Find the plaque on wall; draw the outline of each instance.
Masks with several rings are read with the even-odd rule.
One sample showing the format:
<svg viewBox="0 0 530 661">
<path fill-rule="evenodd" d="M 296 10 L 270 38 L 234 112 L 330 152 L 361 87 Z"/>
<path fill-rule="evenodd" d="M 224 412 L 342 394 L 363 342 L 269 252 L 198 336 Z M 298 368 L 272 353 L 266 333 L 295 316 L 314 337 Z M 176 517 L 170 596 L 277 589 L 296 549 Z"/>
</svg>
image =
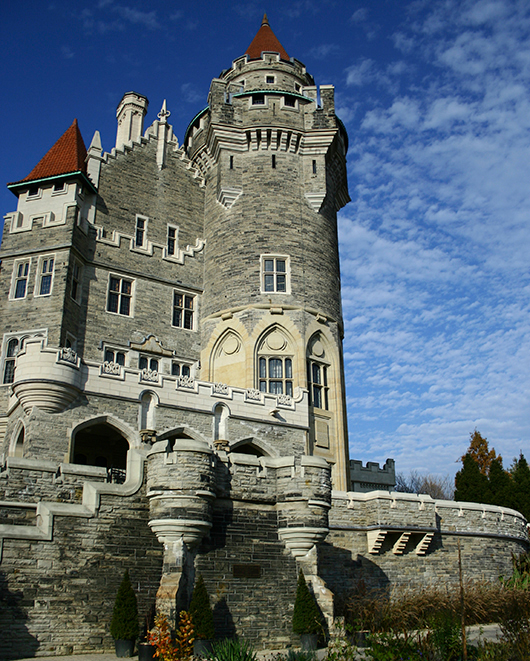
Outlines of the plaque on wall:
<svg viewBox="0 0 530 661">
<path fill-rule="evenodd" d="M 255 564 L 233 564 L 233 578 L 261 578 L 261 565 Z"/>
</svg>

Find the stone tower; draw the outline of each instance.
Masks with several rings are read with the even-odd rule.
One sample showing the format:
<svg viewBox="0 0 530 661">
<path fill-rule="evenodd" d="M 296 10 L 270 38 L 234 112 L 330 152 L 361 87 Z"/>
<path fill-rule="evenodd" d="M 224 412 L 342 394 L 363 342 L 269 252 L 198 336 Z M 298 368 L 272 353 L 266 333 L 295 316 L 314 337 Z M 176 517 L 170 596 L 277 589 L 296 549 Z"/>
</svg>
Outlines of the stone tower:
<svg viewBox="0 0 530 661">
<path fill-rule="evenodd" d="M 211 83 L 207 108 L 197 116 L 187 130 L 184 146 L 190 159 L 204 175 L 206 187 L 205 218 L 205 276 L 201 318 L 201 377 L 209 381 L 220 382 L 296 399 L 301 388 L 309 389 L 310 429 L 304 452 L 325 457 L 333 466 L 333 488 L 348 490 L 348 456 L 342 350 L 343 325 L 341 307 L 336 213 L 349 201 L 346 173 L 347 134 L 335 114 L 333 86 L 317 87 L 301 62 L 289 57 L 271 30 L 265 15 L 258 33 L 243 56 Z"/>
</svg>

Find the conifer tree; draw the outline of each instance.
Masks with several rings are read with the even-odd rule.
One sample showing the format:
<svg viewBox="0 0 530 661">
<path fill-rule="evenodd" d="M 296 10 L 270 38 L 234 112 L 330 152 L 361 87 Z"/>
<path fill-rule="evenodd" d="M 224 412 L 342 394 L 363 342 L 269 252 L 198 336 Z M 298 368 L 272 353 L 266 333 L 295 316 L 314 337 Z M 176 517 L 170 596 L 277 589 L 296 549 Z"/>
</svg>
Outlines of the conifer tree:
<svg viewBox="0 0 530 661">
<path fill-rule="evenodd" d="M 110 628 L 111 636 L 116 640 L 136 640 L 139 632 L 137 600 L 130 581 L 128 570 L 126 570 L 116 596 Z"/>
<path fill-rule="evenodd" d="M 319 610 L 314 597 L 309 590 L 302 570 L 300 570 L 298 579 L 296 595 L 293 614 L 293 632 L 299 634 L 314 634 L 319 632 L 321 628 L 321 618 Z"/>
<path fill-rule="evenodd" d="M 463 466 L 461 470 L 457 472 L 455 479 L 455 500 L 460 501 L 490 503 L 491 497 L 488 480 L 487 476 L 481 472 L 478 464 L 470 454 L 466 454 L 462 459 Z"/>
<path fill-rule="evenodd" d="M 490 501 L 485 501 L 495 505 L 504 506 L 510 506 L 512 495 L 513 485 L 509 475 L 504 469 L 502 465 L 502 460 L 499 456 L 491 462 L 488 478 L 489 486 L 489 491 Z"/>
<path fill-rule="evenodd" d="M 511 502 L 510 506 L 522 513 L 528 521 L 530 518 L 530 468 L 523 454 L 521 452 L 519 459 L 514 461 L 511 472 L 512 482 Z"/>
<path fill-rule="evenodd" d="M 199 639 L 212 640 L 215 635 L 213 620 L 213 614 L 208 593 L 201 574 L 199 574 L 193 590 L 189 611 L 193 621 L 195 637 Z"/>
</svg>

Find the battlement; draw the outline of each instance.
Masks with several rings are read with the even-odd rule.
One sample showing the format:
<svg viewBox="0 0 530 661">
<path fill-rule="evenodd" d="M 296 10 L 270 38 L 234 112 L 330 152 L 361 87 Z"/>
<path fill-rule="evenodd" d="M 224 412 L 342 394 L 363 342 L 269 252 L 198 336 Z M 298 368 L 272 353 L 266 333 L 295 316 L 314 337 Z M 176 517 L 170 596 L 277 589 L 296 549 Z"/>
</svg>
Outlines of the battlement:
<svg viewBox="0 0 530 661">
<path fill-rule="evenodd" d="M 382 490 L 391 491 L 396 484 L 395 473 L 395 461 L 389 457 L 381 468 L 378 462 L 367 462 L 366 466 L 359 460 L 350 460 L 350 467 L 351 489 L 354 492 L 361 492 L 363 493 L 376 490 Z"/>
</svg>

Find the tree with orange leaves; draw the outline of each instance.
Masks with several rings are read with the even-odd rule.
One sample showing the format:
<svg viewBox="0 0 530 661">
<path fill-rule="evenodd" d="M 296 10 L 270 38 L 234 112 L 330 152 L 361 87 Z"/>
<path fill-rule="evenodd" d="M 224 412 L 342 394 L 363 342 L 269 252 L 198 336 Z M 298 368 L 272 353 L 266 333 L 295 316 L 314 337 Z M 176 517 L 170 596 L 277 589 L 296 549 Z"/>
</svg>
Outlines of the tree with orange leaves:
<svg viewBox="0 0 530 661">
<path fill-rule="evenodd" d="M 466 454 L 461 457 L 461 461 L 464 462 L 465 457 L 468 455 L 475 461 L 478 466 L 480 473 L 487 476 L 490 470 L 492 462 L 497 459 L 498 461 L 502 462 L 502 457 L 497 455 L 493 447 L 490 451 L 488 444 L 487 439 L 481 435 L 479 431 L 476 428 L 470 435 L 470 444 Z"/>
</svg>

